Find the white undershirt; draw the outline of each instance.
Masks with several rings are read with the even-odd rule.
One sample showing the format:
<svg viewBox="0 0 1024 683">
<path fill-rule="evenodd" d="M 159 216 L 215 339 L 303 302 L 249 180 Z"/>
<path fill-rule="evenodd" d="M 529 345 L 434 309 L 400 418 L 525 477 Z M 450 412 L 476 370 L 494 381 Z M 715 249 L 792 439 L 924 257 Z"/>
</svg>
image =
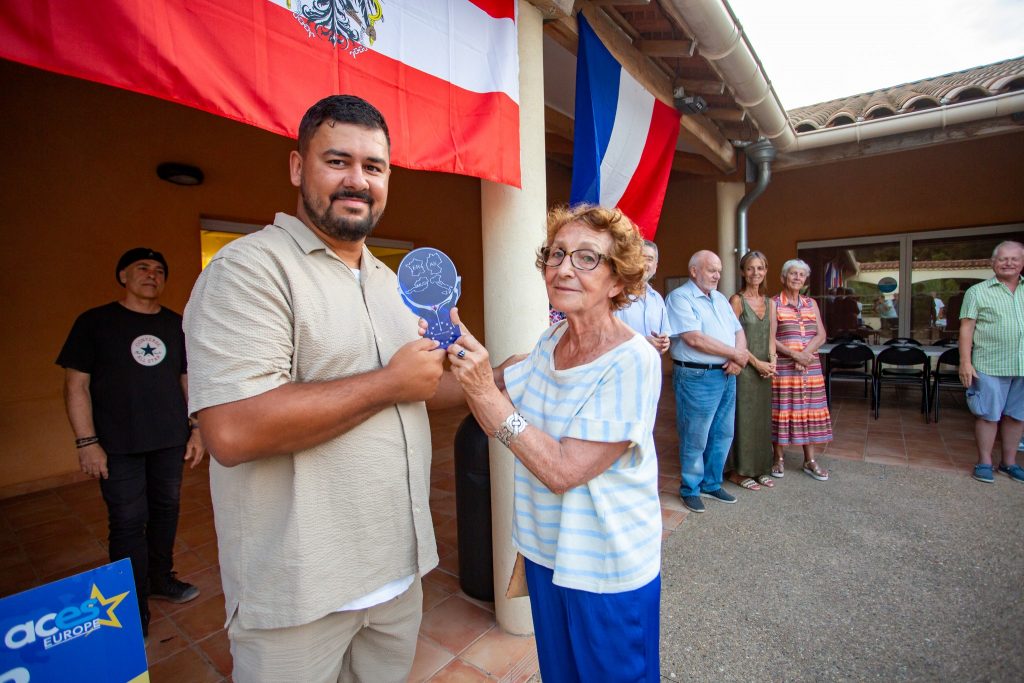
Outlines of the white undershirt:
<svg viewBox="0 0 1024 683">
<path fill-rule="evenodd" d="M 336 610 L 337 612 L 346 611 L 351 611 L 365 609 L 384 603 L 405 592 L 411 585 L 417 575 L 413 574 L 412 575 L 390 582 L 366 595 L 351 601 Z"/>
</svg>

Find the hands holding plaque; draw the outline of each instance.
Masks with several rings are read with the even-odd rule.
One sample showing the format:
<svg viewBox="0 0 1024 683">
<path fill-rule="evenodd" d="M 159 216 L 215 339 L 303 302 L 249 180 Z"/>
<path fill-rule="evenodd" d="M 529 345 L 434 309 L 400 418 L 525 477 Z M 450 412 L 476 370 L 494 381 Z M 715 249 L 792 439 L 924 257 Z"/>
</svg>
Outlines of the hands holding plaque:
<svg viewBox="0 0 1024 683">
<path fill-rule="evenodd" d="M 461 280 L 451 259 L 441 251 L 430 247 L 423 247 L 409 252 L 402 260 L 398 269 L 399 291 L 407 307 L 427 323 L 427 329 L 424 337 L 438 341 L 440 348 L 447 349 L 461 334 L 458 326 L 451 321 L 451 312 L 461 293 Z"/>
</svg>

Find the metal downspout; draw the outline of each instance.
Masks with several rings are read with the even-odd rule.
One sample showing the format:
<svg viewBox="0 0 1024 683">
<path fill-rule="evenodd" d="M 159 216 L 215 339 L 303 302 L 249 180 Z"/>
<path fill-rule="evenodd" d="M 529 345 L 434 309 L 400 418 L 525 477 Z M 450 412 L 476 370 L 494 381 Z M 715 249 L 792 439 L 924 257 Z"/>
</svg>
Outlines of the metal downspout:
<svg viewBox="0 0 1024 683">
<path fill-rule="evenodd" d="M 737 258 L 741 258 L 749 251 L 748 242 L 747 215 L 748 209 L 753 203 L 765 190 L 771 180 L 771 163 L 776 157 L 776 151 L 772 144 L 769 140 L 761 140 L 747 146 L 744 150 L 747 160 L 756 164 L 757 170 L 757 179 L 754 188 L 742 198 L 737 207 L 736 225 L 737 229 Z"/>
</svg>

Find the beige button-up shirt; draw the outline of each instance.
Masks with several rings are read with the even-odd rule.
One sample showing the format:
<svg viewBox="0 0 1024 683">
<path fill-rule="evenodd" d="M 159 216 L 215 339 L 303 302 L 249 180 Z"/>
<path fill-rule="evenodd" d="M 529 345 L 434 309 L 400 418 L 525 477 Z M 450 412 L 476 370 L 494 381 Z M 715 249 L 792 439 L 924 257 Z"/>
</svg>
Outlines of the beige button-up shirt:
<svg viewBox="0 0 1024 683">
<path fill-rule="evenodd" d="M 279 628 L 309 623 L 396 579 L 431 570 L 438 562 L 429 508 L 430 432 L 424 403 L 393 405 L 340 436 L 307 450 L 224 468 L 211 459 L 211 488 L 228 622 L 236 611 L 243 628 Z M 209 264 L 194 287 L 184 318 L 188 357 L 190 412 L 254 396 L 290 382 L 321 382 L 382 369 L 400 346 L 417 338 L 417 318 L 401 303 L 396 275 L 364 248 L 361 265 L 362 281 L 297 218 L 279 212 L 272 225 L 223 247 Z"/>
</svg>

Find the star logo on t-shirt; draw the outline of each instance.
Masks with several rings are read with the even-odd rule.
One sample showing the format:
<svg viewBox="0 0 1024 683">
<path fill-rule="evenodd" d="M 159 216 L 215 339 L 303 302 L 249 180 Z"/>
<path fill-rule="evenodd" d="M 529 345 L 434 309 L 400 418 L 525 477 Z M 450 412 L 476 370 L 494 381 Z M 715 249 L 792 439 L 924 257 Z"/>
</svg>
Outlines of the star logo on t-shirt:
<svg viewBox="0 0 1024 683">
<path fill-rule="evenodd" d="M 153 366 L 158 364 L 166 357 L 166 346 L 160 338 L 152 335 L 142 335 L 133 340 L 131 347 L 131 352 L 134 359 L 140 364 L 144 366 Z"/>
</svg>

